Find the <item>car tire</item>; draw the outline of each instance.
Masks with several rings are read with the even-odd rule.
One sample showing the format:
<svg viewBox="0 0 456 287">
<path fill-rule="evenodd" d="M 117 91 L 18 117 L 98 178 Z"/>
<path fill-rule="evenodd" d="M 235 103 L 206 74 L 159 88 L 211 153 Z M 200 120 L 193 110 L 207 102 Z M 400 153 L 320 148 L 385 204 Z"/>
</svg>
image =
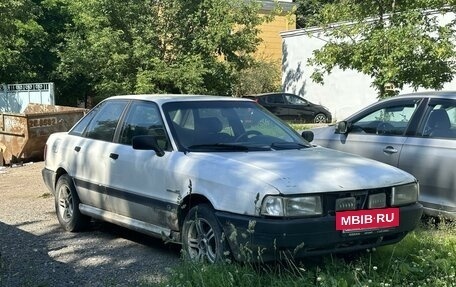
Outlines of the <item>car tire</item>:
<svg viewBox="0 0 456 287">
<path fill-rule="evenodd" d="M 91 218 L 80 213 L 79 208 L 80 200 L 77 193 L 72 180 L 70 176 L 65 174 L 59 178 L 56 186 L 55 199 L 55 207 L 58 220 L 62 227 L 67 231 L 74 232 L 82 230 L 86 228 Z"/>
<path fill-rule="evenodd" d="M 328 118 L 325 114 L 321 113 L 318 113 L 314 118 L 314 123 L 327 123 L 328 119 Z"/>
<path fill-rule="evenodd" d="M 182 240 L 183 255 L 188 259 L 192 261 L 214 263 L 222 263 L 227 259 L 229 252 L 228 245 L 224 234 L 215 216 L 212 208 L 207 204 L 200 204 L 190 209 L 183 223 Z"/>
</svg>

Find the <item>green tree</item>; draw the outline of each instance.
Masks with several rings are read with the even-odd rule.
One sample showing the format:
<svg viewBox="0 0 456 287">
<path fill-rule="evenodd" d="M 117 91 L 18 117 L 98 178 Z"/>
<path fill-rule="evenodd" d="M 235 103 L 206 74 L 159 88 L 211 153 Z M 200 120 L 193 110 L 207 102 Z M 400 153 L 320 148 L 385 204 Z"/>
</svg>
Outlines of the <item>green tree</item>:
<svg viewBox="0 0 456 287">
<path fill-rule="evenodd" d="M 45 78 L 43 74 L 46 64 L 46 60 L 43 56 L 46 52 L 46 44 L 49 40 L 48 35 L 45 30 L 37 21 L 42 14 L 40 6 L 29 0 L 2 0 L 0 3 L 0 17 L 1 21 L 0 30 L 0 83 L 4 83 L 25 82 Z"/>
<path fill-rule="evenodd" d="M 323 7 L 317 16 L 328 41 L 321 49 L 314 51 L 313 57 L 308 62 L 316 67 L 312 76 L 313 80 L 322 83 L 324 74 L 330 73 L 335 66 L 344 69 L 353 69 L 373 77 L 372 85 L 377 89 L 380 99 L 392 94 L 384 87 L 389 83 L 400 89 L 405 85 L 409 85 L 416 89 L 420 87 L 436 89 L 441 89 L 443 84 L 452 80 L 455 69 L 455 20 L 445 23 L 439 23 L 437 15 L 442 13 L 455 12 L 455 2 L 442 0 L 371 0 L 367 1 L 349 0 L 339 0 Z M 352 22 L 339 22 L 347 20 Z"/>
<path fill-rule="evenodd" d="M 67 81 L 87 83 L 79 96 L 95 95 L 100 99 L 113 94 L 166 92 L 171 93 L 202 93 L 226 95 L 231 93 L 233 79 L 238 71 L 248 66 L 252 61 L 251 54 L 259 43 L 257 26 L 263 21 L 258 14 L 259 6 L 255 1 L 247 3 L 242 0 L 227 1 L 223 0 L 150 0 L 131 2 L 116 0 L 65 0 L 71 18 L 59 54 L 61 61 L 57 71 L 61 78 Z"/>
<path fill-rule="evenodd" d="M 296 0 L 297 7 L 296 14 L 296 24 L 297 28 L 305 28 L 313 26 L 318 26 L 320 23 L 318 15 L 323 8 L 325 4 L 329 4 L 334 2 L 334 0 Z"/>
</svg>

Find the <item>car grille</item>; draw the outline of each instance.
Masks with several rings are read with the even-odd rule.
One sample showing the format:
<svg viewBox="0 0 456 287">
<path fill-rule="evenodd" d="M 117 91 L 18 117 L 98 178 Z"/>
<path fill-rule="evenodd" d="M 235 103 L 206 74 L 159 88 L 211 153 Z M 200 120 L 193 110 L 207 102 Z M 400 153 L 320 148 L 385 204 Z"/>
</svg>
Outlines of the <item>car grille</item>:
<svg viewBox="0 0 456 287">
<path fill-rule="evenodd" d="M 322 195 L 324 210 L 325 214 L 334 215 L 336 211 L 349 210 L 357 210 L 379 208 L 377 207 L 373 207 L 369 208 L 369 197 L 374 195 L 378 195 L 385 194 L 385 207 L 391 207 L 391 188 L 381 188 L 377 189 L 373 189 L 356 191 L 352 191 L 335 193 L 331 193 Z"/>
</svg>

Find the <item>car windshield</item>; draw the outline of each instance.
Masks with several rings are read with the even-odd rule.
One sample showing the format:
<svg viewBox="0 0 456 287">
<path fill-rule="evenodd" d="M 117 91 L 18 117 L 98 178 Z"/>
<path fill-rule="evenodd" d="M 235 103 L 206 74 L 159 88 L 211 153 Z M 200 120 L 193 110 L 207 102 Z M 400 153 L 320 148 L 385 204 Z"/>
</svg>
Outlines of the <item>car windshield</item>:
<svg viewBox="0 0 456 287">
<path fill-rule="evenodd" d="M 254 151 L 296 149 L 311 147 L 300 135 L 287 125 L 254 102 L 240 101 L 184 101 L 163 104 L 165 116 L 174 138 L 180 150 L 187 151 Z"/>
</svg>

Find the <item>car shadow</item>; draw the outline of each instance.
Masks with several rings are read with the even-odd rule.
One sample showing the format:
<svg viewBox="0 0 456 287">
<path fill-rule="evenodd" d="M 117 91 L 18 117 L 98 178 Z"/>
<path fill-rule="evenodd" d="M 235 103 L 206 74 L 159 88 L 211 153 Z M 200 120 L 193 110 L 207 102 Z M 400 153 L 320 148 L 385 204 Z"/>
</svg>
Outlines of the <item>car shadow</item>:
<svg viewBox="0 0 456 287">
<path fill-rule="evenodd" d="M 153 282 L 159 282 L 168 275 L 168 270 L 177 264 L 180 260 L 179 246 L 172 244 L 165 244 L 162 240 L 153 238 L 107 223 L 93 222 L 87 232 L 75 233 L 66 232 L 60 228 L 57 222 L 44 230 L 40 235 L 36 235 L 22 230 L 38 222 L 24 222 L 19 225 L 10 225 L 0 222 L 0 286 L 124 286 L 136 286 Z M 43 230 L 34 230 L 35 233 Z"/>
<path fill-rule="evenodd" d="M 70 284 L 71 278 L 75 277 L 75 272 L 71 266 L 56 261 L 49 256 L 47 242 L 32 234 L 21 230 L 20 228 L 0 222 L 0 239 L 1 243 L 0 250 L 0 286 L 62 286 L 66 284 Z M 30 224 L 33 222 L 28 222 L 21 225 Z"/>
</svg>

